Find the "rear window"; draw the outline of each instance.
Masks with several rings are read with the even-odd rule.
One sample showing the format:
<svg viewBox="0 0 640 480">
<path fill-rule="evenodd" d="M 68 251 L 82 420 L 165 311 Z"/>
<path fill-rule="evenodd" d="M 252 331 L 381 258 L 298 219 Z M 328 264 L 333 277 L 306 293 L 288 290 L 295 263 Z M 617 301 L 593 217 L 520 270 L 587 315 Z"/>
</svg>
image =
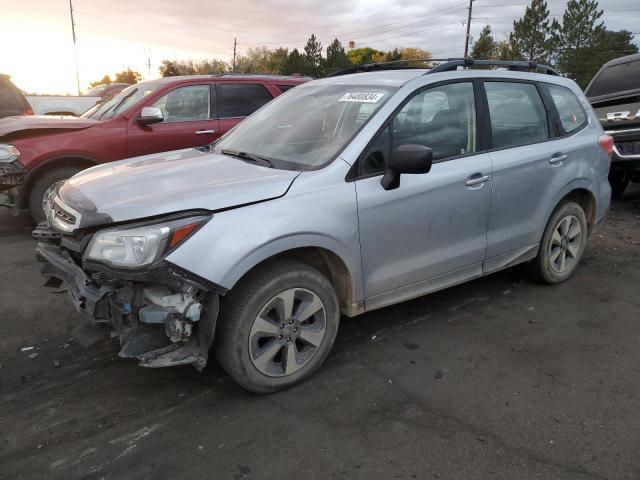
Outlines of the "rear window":
<svg viewBox="0 0 640 480">
<path fill-rule="evenodd" d="M 565 133 L 570 133 L 580 128 L 586 124 L 587 120 L 587 116 L 582 106 L 579 101 L 571 90 L 567 88 L 555 85 L 546 84 L 543 88 L 546 88 L 556 108 L 560 118 L 561 126 Z"/>
<path fill-rule="evenodd" d="M 640 60 L 637 60 L 605 68 L 594 80 L 592 84 L 587 91 L 588 97 L 594 97 L 632 90 L 636 90 L 640 89 L 640 83 L 637 81 L 640 76 Z"/>
</svg>

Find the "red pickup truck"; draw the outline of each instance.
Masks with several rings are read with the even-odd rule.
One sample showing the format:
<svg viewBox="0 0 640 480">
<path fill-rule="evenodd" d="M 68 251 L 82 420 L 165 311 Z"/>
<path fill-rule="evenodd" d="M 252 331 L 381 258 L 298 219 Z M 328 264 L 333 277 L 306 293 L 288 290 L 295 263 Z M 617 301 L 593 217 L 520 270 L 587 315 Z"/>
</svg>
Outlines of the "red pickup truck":
<svg viewBox="0 0 640 480">
<path fill-rule="evenodd" d="M 42 201 L 56 185 L 82 170 L 98 164 L 143 155 L 205 145 L 217 139 L 246 117 L 278 95 L 310 79 L 305 77 L 258 75 L 214 75 L 209 76 L 169 77 L 135 84 L 125 89 L 111 99 L 92 108 L 79 117 L 23 116 L 0 119 L 0 205 L 19 209 L 27 207 L 36 223 L 44 219 Z"/>
</svg>

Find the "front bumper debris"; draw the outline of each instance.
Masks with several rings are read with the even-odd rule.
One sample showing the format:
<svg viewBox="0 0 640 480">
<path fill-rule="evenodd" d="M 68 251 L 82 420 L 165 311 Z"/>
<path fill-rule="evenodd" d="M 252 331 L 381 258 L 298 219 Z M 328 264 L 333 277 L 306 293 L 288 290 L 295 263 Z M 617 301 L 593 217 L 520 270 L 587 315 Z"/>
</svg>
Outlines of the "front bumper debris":
<svg viewBox="0 0 640 480">
<path fill-rule="evenodd" d="M 5 207 L 16 210 L 19 189 L 23 182 L 26 172 L 24 168 L 17 162 L 0 162 L 0 207 Z"/>
<path fill-rule="evenodd" d="M 201 279 L 181 270 L 167 262 L 143 272 L 116 272 L 105 267 L 99 270 L 97 266 L 84 269 L 79 265 L 78 252 L 74 252 L 74 245 L 79 248 L 84 242 L 80 241 L 76 243 L 41 223 L 32 233 L 37 242 L 36 257 L 42 263 L 41 272 L 50 279 L 57 279 L 65 283 L 77 310 L 88 315 L 95 324 L 108 324 L 118 337 L 122 347 L 119 353 L 121 357 L 138 359 L 141 366 L 160 367 L 190 364 L 200 371 L 207 365 L 209 351 L 213 341 L 219 305 L 219 291 Z"/>
</svg>

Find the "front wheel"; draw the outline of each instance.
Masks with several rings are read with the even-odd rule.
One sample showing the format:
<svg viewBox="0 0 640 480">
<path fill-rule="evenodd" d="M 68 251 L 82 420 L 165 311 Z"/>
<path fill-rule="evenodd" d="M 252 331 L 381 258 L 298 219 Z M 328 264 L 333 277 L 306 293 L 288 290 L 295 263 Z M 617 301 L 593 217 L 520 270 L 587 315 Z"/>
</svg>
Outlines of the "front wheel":
<svg viewBox="0 0 640 480">
<path fill-rule="evenodd" d="M 80 168 L 67 166 L 54 169 L 38 178 L 33 184 L 29 196 L 29 203 L 28 207 L 32 218 L 35 224 L 45 220 L 44 203 L 53 190 L 59 187 L 65 181 L 82 170 Z"/>
<path fill-rule="evenodd" d="M 332 284 L 320 271 L 302 263 L 291 261 L 270 263 L 255 270 L 248 275 L 221 300 L 221 321 L 216 337 L 216 356 L 223 369 L 239 384 L 246 389 L 255 393 L 268 393 L 288 388 L 311 376 L 323 363 L 333 346 L 339 326 L 340 313 L 338 300 Z"/>
<path fill-rule="evenodd" d="M 585 213 L 581 206 L 574 202 L 568 202 L 559 206 L 551 217 L 545 229 L 538 254 L 532 263 L 534 275 L 539 279 L 549 284 L 556 284 L 567 280 L 575 273 L 586 246 L 587 238 L 587 225 Z"/>
</svg>

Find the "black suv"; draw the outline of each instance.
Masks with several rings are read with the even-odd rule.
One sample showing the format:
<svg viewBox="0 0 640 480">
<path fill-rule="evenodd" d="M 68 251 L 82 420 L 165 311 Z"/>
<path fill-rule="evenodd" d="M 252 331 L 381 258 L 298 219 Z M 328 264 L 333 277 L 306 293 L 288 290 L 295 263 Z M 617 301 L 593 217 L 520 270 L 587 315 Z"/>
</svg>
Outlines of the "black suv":
<svg viewBox="0 0 640 480">
<path fill-rule="evenodd" d="M 23 94 L 11 81 L 9 75 L 0 74 L 0 118 L 17 115 L 32 115 L 33 113 L 31 107 Z"/>
<path fill-rule="evenodd" d="M 640 182 L 640 54 L 635 54 L 612 60 L 604 65 L 591 81 L 585 92 L 606 132 L 614 138 L 615 145 L 613 150 L 612 161 L 609 178 L 614 198 L 621 196 L 630 181 L 635 182 Z"/>
</svg>

